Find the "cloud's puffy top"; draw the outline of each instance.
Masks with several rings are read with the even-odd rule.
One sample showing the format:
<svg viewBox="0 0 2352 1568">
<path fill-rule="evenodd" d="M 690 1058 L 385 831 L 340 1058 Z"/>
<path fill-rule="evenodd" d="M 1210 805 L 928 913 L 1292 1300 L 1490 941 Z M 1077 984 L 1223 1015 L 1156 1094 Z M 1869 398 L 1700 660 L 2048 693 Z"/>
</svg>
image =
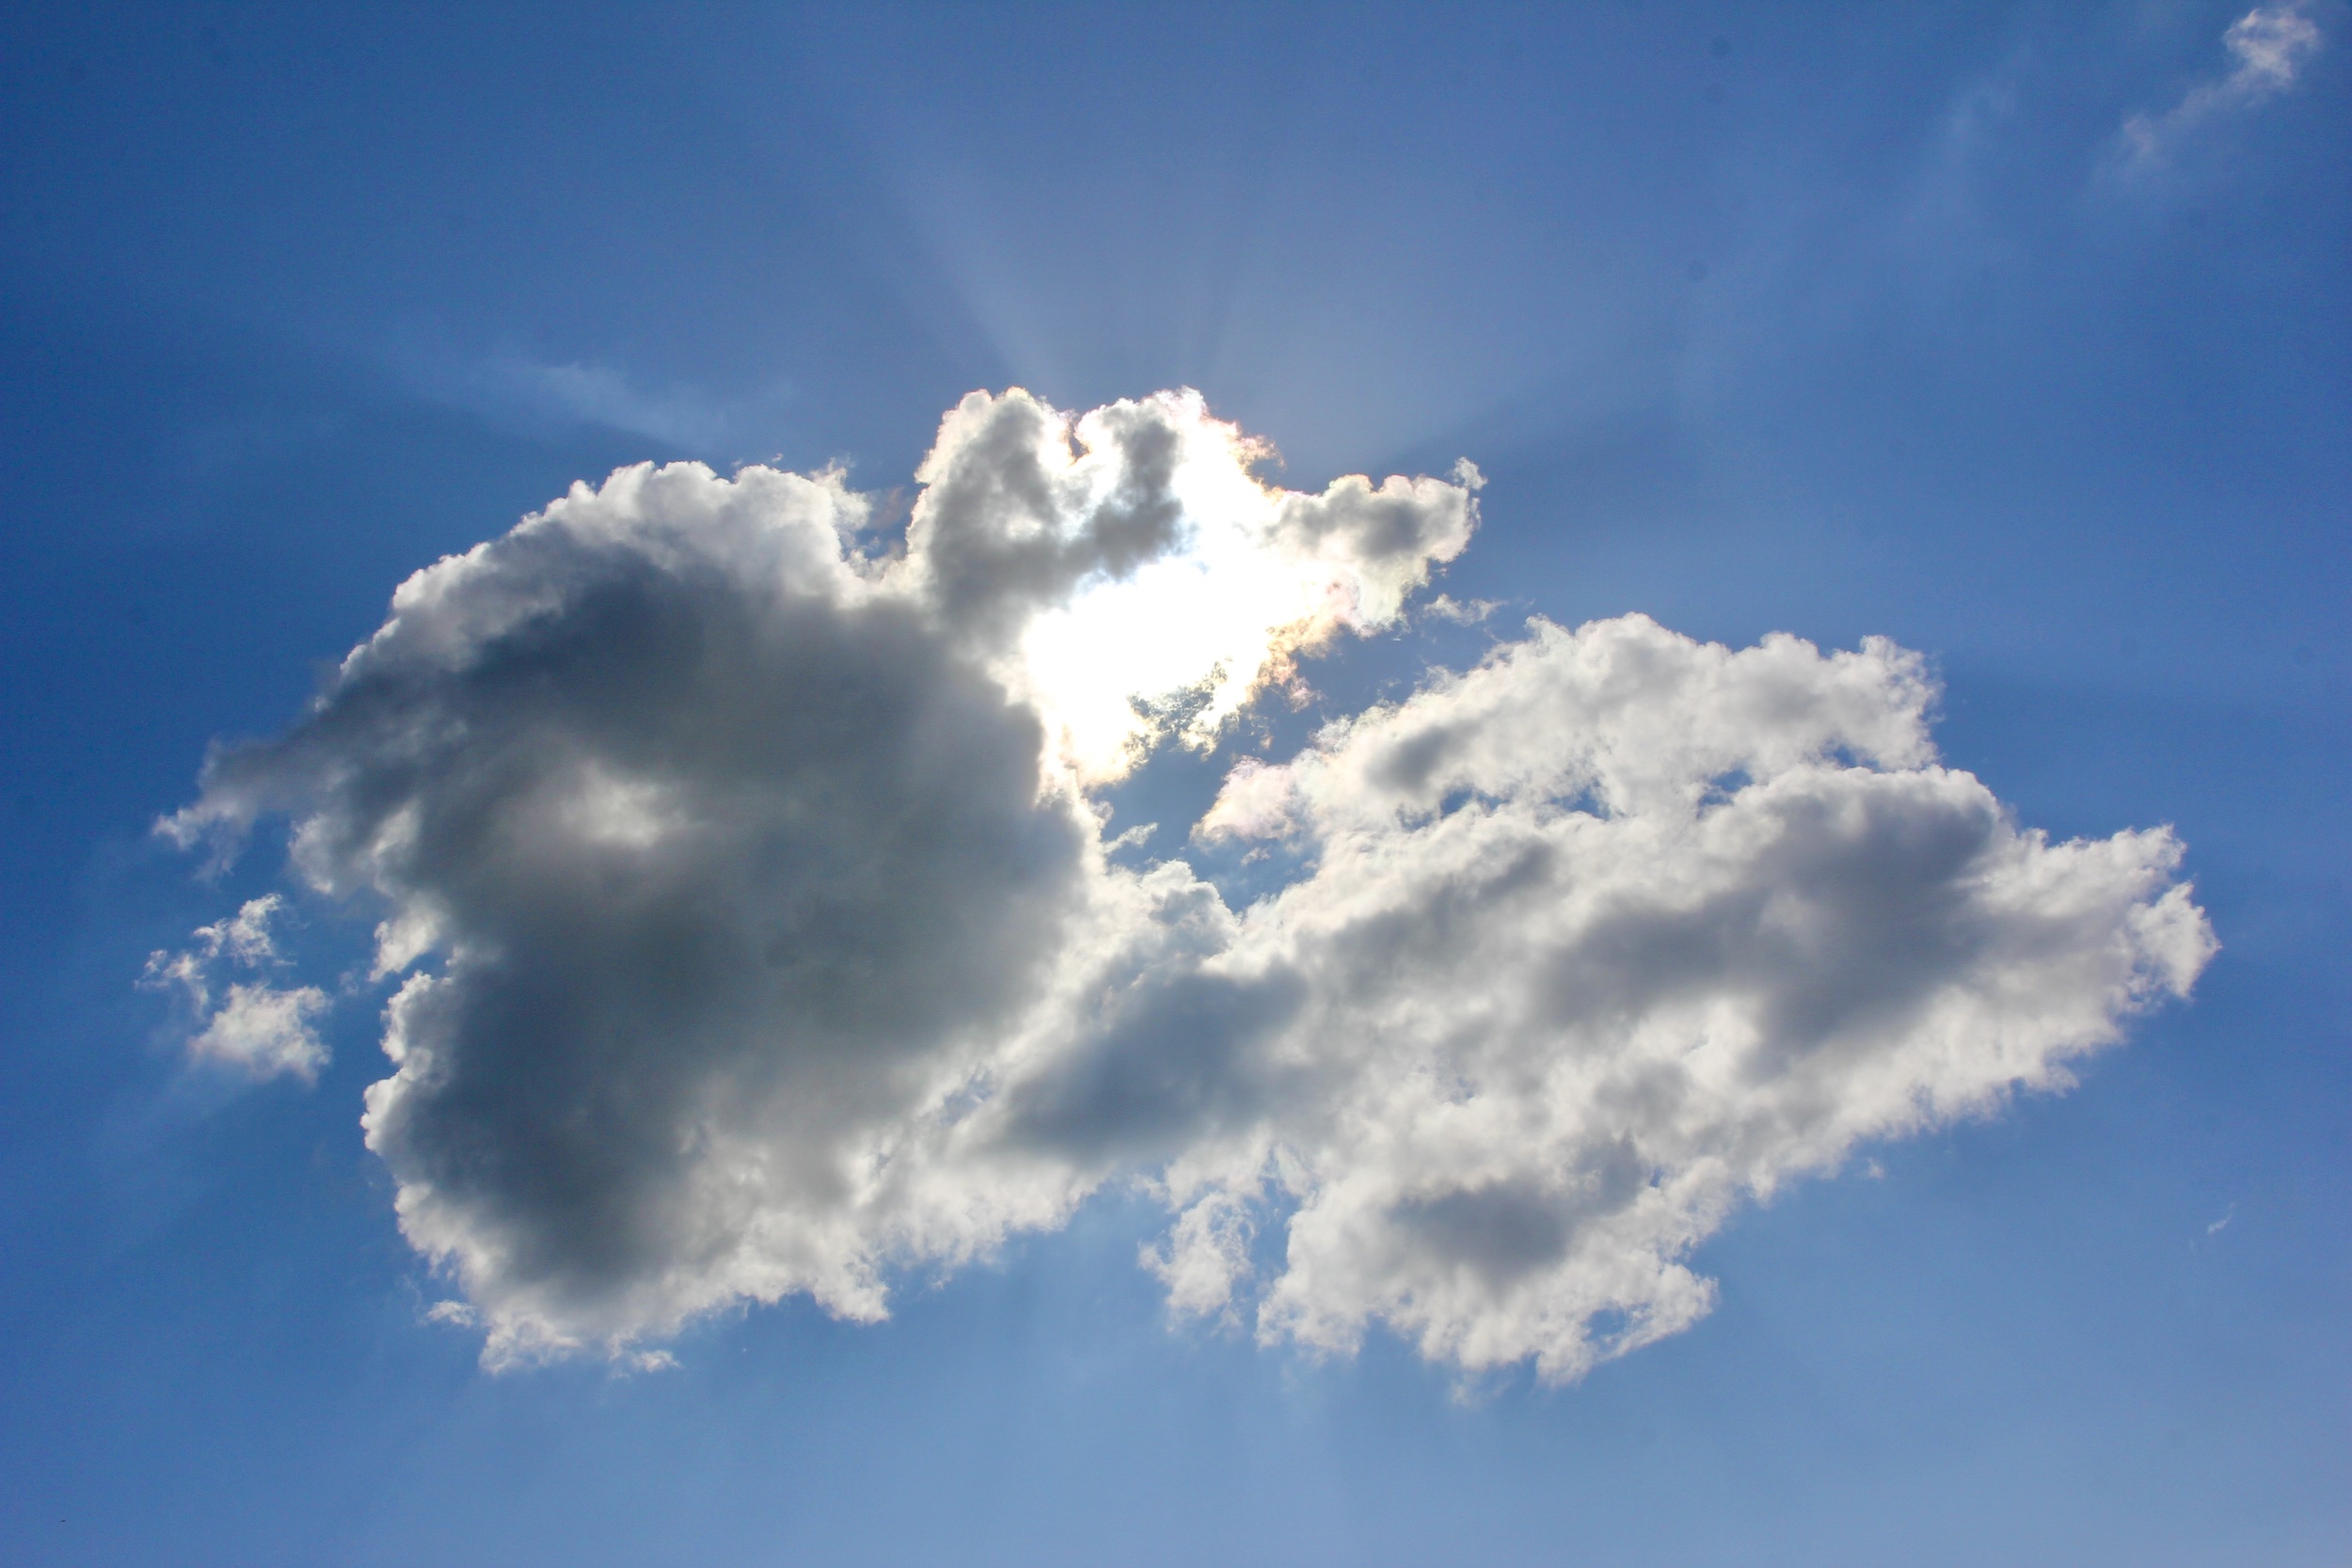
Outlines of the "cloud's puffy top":
<svg viewBox="0 0 2352 1568">
<path fill-rule="evenodd" d="M 998 401 L 976 392 L 944 421 L 937 444 L 916 477 L 926 485 L 909 521 L 906 574 L 953 637 L 989 656 L 991 671 L 1041 713 L 1057 754 L 1092 783 L 1123 773 L 1143 745 L 1172 729 L 1186 742 L 1204 746 L 1261 685 L 1343 630 L 1360 632 L 1392 625 L 1433 564 L 1457 556 L 1471 532 L 1478 472 L 1464 461 L 1455 481 L 1343 478 L 1313 497 L 1262 484 L 1250 469 L 1273 451 L 1207 416 L 1196 393 L 1114 404 L 1069 420 L 1019 393 Z"/>
<path fill-rule="evenodd" d="M 1262 1337 L 1343 1350 L 1377 1320 L 1467 1369 L 1533 1358 L 1552 1377 L 1690 1323 L 1710 1299 L 1686 1257 L 1738 1202 L 1884 1138 L 2050 1084 L 2151 1001 L 2185 992 L 2213 947 L 2162 831 L 2057 846 L 2017 827 L 1978 780 L 1936 766 L 1918 661 L 1884 642 L 1828 657 L 1787 637 L 1735 655 L 1632 618 L 1568 631 L 1541 621 L 1474 671 L 1329 729 L 1300 756 L 1235 769 L 1199 835 L 1260 839 L 1296 868 L 1281 893 L 1236 912 L 1181 859 L 1138 871 L 1109 862 L 1090 791 L 1165 742 L 1212 745 L 1227 719 L 1334 635 L 1383 628 L 1474 527 L 1476 473 L 1290 493 L 1254 477 L 1265 451 L 1181 393 L 1066 417 L 1019 392 L 969 398 L 945 420 L 900 549 L 870 536 L 866 504 L 835 476 L 631 467 L 403 584 L 390 617 L 286 736 L 215 755 L 199 801 L 166 825 L 186 841 L 289 815 L 297 866 L 326 894 L 378 903 L 391 1074 L 367 1093 L 366 1137 L 392 1170 L 406 1235 L 455 1275 L 499 1358 L 644 1338 L 726 1303 L 806 1291 L 837 1314 L 880 1317 L 894 1267 L 967 1260 L 1018 1229 L 1054 1226 L 1103 1181 L 1138 1175 L 1168 1199 L 1172 1226 L 1145 1254 L 1181 1311 L 1251 1318 Z"/>
</svg>

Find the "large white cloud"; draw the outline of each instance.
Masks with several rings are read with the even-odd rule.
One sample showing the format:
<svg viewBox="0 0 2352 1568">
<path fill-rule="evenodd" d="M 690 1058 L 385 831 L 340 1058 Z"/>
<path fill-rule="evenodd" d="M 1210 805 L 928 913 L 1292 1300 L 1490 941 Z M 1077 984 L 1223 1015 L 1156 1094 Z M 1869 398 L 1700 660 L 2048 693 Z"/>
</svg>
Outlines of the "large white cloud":
<svg viewBox="0 0 2352 1568">
<path fill-rule="evenodd" d="M 1294 494 L 1255 477 L 1267 451 L 1181 393 L 1067 417 L 1019 392 L 969 398 L 945 420 L 902 542 L 877 539 L 841 476 L 639 467 L 574 491 L 501 539 L 417 574 L 304 719 L 280 739 L 219 752 L 170 833 L 233 841 L 264 814 L 291 816 L 295 864 L 326 895 L 377 905 L 391 1074 L 367 1093 L 366 1135 L 394 1175 L 405 1233 L 457 1280 L 498 1360 L 660 1336 L 709 1308 L 805 1291 L 840 1315 L 881 1316 L 894 1269 L 967 1260 L 1125 1174 L 1158 1184 L 1175 1220 L 1146 1254 L 1180 1311 L 1254 1315 L 1261 1336 L 1343 1349 L 1379 1320 L 1467 1369 L 1533 1358 L 1552 1377 L 1692 1322 L 1710 1297 L 1686 1256 L 1738 1202 L 1852 1148 L 2046 1085 L 2155 997 L 2184 992 L 2212 948 L 2163 832 L 2057 847 L 2017 828 L 1978 781 L 1935 766 L 1917 661 L 1885 643 L 1826 657 L 1788 638 L 1735 655 L 1630 619 L 1568 632 L 1543 623 L 1477 670 L 1332 729 L 1289 764 L 1236 770 L 1200 834 L 1268 838 L 1298 869 L 1278 895 L 1236 912 L 1181 859 L 1137 872 L 1111 863 L 1091 792 L 1168 741 L 1205 747 L 1252 697 L 1337 634 L 1383 628 L 1474 528 L 1476 472 Z"/>
<path fill-rule="evenodd" d="M 1375 1318 L 1418 1337 L 1424 1353 L 1477 1369 L 1531 1357 L 1554 1378 L 1691 1323 L 1712 1298 L 1683 1259 L 1739 1200 L 1841 1161 L 1856 1144 L 1994 1106 L 2010 1089 L 2062 1084 L 2066 1060 L 2113 1040 L 2122 1017 L 2186 989 L 2213 950 L 2204 920 L 2171 877 L 2181 848 L 2164 830 L 2055 846 L 2016 825 L 1977 778 L 1935 766 L 1924 718 L 1931 692 L 1915 657 L 1880 640 L 1829 657 L 1786 636 L 1735 655 L 1632 617 L 1569 631 L 1541 621 L 1477 670 L 1334 729 L 1288 767 L 1238 771 L 1202 831 L 1305 840 L 1313 870 L 1247 914 L 1224 971 L 1246 986 L 1279 980 L 1299 997 L 1284 1024 L 1253 1040 L 1254 1079 L 1271 1086 L 1258 1120 L 1232 1121 L 1183 1149 L 1171 1174 L 1188 1215 L 1158 1264 L 1195 1309 L 1222 1307 L 1248 1268 L 1231 1227 L 1278 1189 L 1290 1212 L 1286 1259 L 1260 1307 L 1261 1334 L 1345 1349 Z"/>
</svg>

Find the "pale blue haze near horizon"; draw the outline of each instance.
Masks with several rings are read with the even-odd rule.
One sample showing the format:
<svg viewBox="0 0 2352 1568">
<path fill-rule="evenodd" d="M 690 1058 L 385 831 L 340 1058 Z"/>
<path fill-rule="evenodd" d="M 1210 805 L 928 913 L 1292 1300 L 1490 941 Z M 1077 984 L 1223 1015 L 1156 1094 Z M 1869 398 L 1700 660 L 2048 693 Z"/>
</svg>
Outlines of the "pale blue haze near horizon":
<svg viewBox="0 0 2352 1568">
<path fill-rule="evenodd" d="M 2248 3 L 1546 7 L 23 7 L 0 24 L 0 737 L 1 1560 L 69 1563 L 2330 1564 L 2352 1538 L 2352 842 L 2344 826 L 2352 675 L 2352 11 L 2332 0 L 2267 8 L 2310 34 L 2268 77 L 2226 41 Z M 1468 1385 L 1378 1329 L 1347 1359 L 1170 1318 L 1136 1251 L 1166 1217 L 1122 1186 L 974 1268 L 902 1281 L 888 1323 L 839 1323 L 801 1296 L 695 1323 L 650 1373 L 587 1358 L 489 1373 L 476 1334 L 425 1317 L 447 1290 L 405 1244 L 357 1118 L 382 1060 L 379 992 L 334 1008 L 318 1081 L 246 1083 L 187 1065 L 141 966 L 252 896 L 289 893 L 288 948 L 320 985 L 361 966 L 369 924 L 302 895 L 266 838 L 218 881 L 149 830 L 192 799 L 208 743 L 283 729 L 409 574 L 628 462 L 843 464 L 862 490 L 900 491 L 959 398 L 1018 385 L 1068 410 L 1184 386 L 1282 452 L 1287 484 L 1480 466 L 1480 531 L 1439 586 L 1492 614 L 1348 645 L 1309 666 L 1327 718 L 1543 617 L 1567 626 L 1630 611 L 1737 648 L 1777 629 L 1841 649 L 1878 634 L 1925 653 L 1942 683 L 1940 748 L 2055 839 L 2171 823 L 2221 948 L 2195 990 L 2078 1067 L 2079 1085 L 1905 1141 L 1738 1214 L 1692 1259 L 1722 1293 L 1697 1324 L 1558 1387 L 1519 1370 Z M 1121 820 L 1204 805 L 1223 763 L 1173 755 L 1122 787 Z"/>
</svg>

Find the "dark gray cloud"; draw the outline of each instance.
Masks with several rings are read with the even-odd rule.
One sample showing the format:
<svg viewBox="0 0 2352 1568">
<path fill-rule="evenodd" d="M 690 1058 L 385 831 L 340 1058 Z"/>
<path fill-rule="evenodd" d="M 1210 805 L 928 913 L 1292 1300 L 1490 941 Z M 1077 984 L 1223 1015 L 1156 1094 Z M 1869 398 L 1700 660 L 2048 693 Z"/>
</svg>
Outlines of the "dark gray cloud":
<svg viewBox="0 0 2352 1568">
<path fill-rule="evenodd" d="M 771 483 L 768 506 L 697 507 L 722 482 L 674 473 L 630 475 L 424 580 L 305 721 L 281 739 L 226 753 L 210 768 L 200 815 L 238 820 L 273 805 L 299 814 L 298 860 L 329 889 L 371 888 L 428 932 L 438 971 L 411 980 L 392 1006 L 401 1071 L 370 1096 L 369 1139 L 397 1178 L 412 1235 L 455 1255 L 495 1308 L 516 1305 L 565 1325 L 619 1333 L 701 1300 L 676 1291 L 679 1274 L 723 1276 L 772 1210 L 825 1214 L 849 1205 L 869 1144 L 1036 998 L 1085 896 L 1093 824 L 1042 777 L 1040 721 L 944 639 L 920 603 L 875 590 L 837 557 L 834 494 L 809 483 Z"/>
<path fill-rule="evenodd" d="M 1049 1069 L 1016 1083 L 1000 1108 L 1009 1143 L 1064 1151 L 1083 1160 L 1158 1164 L 1178 1155 L 1208 1133 L 1253 1124 L 1271 1111 L 1284 1093 L 1304 1089 L 1259 1047 L 1296 1016 L 1306 991 L 1300 976 L 1284 970 L 1243 977 L 1172 963 L 1144 974 L 1114 997 L 1100 1017 L 1074 1031 L 1075 1044 L 1055 1056 Z"/>
</svg>

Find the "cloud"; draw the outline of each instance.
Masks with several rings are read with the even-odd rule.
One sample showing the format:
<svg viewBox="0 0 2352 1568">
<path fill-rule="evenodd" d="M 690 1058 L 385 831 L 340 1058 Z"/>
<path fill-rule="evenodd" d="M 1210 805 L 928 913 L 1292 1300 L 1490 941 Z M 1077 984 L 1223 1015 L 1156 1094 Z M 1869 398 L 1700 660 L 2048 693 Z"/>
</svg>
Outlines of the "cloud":
<svg viewBox="0 0 2352 1568">
<path fill-rule="evenodd" d="M 622 372 L 609 365 L 580 362 L 546 364 L 511 356 L 495 361 L 493 371 L 528 403 L 545 406 L 580 421 L 651 437 L 691 449 L 713 444 L 732 423 L 727 411 L 710 399 L 682 388 L 652 393 L 631 382 Z"/>
<path fill-rule="evenodd" d="M 1931 692 L 1917 657 L 1880 640 L 1830 657 L 1785 635 L 1735 654 L 1631 617 L 1570 631 L 1542 621 L 1479 668 L 1331 730 L 1290 765 L 1237 772 L 1203 832 L 1286 836 L 1312 850 L 1312 871 L 1248 913 L 1227 963 L 1236 984 L 1280 974 L 1300 998 L 1233 1078 L 1280 1083 L 1255 1120 L 1204 1129 L 1176 1157 L 1170 1188 L 1217 1214 L 1278 1192 L 1289 1210 L 1287 1256 L 1258 1307 L 1261 1336 L 1345 1351 L 1375 1320 L 1416 1337 L 1425 1354 L 1476 1370 L 1533 1358 L 1553 1379 L 1690 1324 L 1713 1299 L 1684 1260 L 1741 1200 L 1768 1196 L 1792 1176 L 1835 1168 L 1861 1145 L 1993 1108 L 2012 1090 L 2063 1085 L 2067 1061 L 2115 1039 L 2121 1019 L 2185 990 L 2214 949 L 2203 919 L 2170 878 L 2181 848 L 2163 830 L 2059 846 L 2018 828 L 1978 779 L 1936 765 L 1925 723 Z M 1231 1249 L 1193 1259 L 1195 1228 L 1180 1226 L 1167 1265 L 1196 1307 L 1224 1306 L 1205 1282 Z"/>
<path fill-rule="evenodd" d="M 2224 32 L 2222 42 L 2234 62 L 2226 76 L 2195 85 L 2174 107 L 2161 115 L 2135 114 L 2125 120 L 2122 135 L 2129 160 L 2143 165 L 2160 160 L 2169 148 L 2202 124 L 2217 117 L 2251 109 L 2293 87 L 2305 61 L 2319 49 L 2322 34 L 2298 3 L 2255 8 L 2233 23 Z"/>
<path fill-rule="evenodd" d="M 967 399 L 944 423 L 900 557 L 865 554 L 866 505 L 836 476 L 640 466 L 572 493 L 505 537 L 416 575 L 306 719 L 281 739 L 216 755 L 199 801 L 167 825 L 183 843 L 290 813 L 297 867 L 326 894 L 380 901 L 379 970 L 410 973 L 389 1004 L 385 1044 L 398 1069 L 368 1093 L 367 1139 L 394 1173 L 402 1225 L 420 1249 L 453 1267 L 491 1325 L 494 1355 L 659 1331 L 724 1301 L 805 1291 L 846 1316 L 879 1316 L 892 1259 L 957 1260 L 1068 1211 L 1084 1175 L 1073 1162 L 990 1155 L 967 1171 L 951 1161 L 957 1109 L 1001 1059 L 1062 1028 L 1074 993 L 1117 985 L 1231 920 L 1186 874 L 1112 871 L 1078 781 L 1114 776 L 1161 724 L 1132 703 L 1102 700 L 1106 668 L 1149 698 L 1189 687 L 1228 706 L 1340 629 L 1393 622 L 1406 590 L 1469 533 L 1469 490 L 1438 482 L 1343 480 L 1318 497 L 1264 489 L 1247 469 L 1263 452 L 1185 395 L 1115 405 L 1073 420 L 1021 393 Z M 1098 628 L 1084 649 L 1038 633 L 1066 617 Z"/>
<path fill-rule="evenodd" d="M 1478 470 L 1464 461 L 1453 480 L 1343 477 L 1314 496 L 1264 485 L 1250 472 L 1273 449 L 1209 418 L 1197 393 L 1110 405 L 1072 420 L 1022 395 L 999 400 L 976 392 L 949 416 L 917 477 L 926 487 L 909 521 L 906 575 L 955 638 L 983 656 L 1010 691 L 1038 707 L 1059 758 L 1090 783 L 1119 776 L 1151 742 L 1172 736 L 1200 747 L 1262 686 L 1288 678 L 1294 660 L 1339 636 L 1393 626 L 1433 565 L 1459 555 L 1474 526 Z"/>
<path fill-rule="evenodd" d="M 1786 636 L 1734 654 L 1632 618 L 1569 631 L 1539 620 L 1479 667 L 1333 727 L 1286 763 L 1239 765 L 1195 834 L 1203 854 L 1247 838 L 1293 870 L 1279 893 L 1237 911 L 1186 862 L 1115 864 L 1096 792 L 1169 745 L 1210 748 L 1251 700 L 1335 638 L 1386 629 L 1475 530 L 1477 472 L 1285 491 L 1255 476 L 1267 450 L 1180 392 L 1069 416 L 1020 392 L 972 395 L 945 418 L 902 541 L 881 538 L 839 474 L 628 467 L 401 585 L 389 618 L 282 737 L 217 752 L 170 835 L 232 845 L 266 815 L 291 818 L 294 864 L 323 895 L 376 911 L 391 1074 L 367 1091 L 365 1136 L 392 1173 L 405 1234 L 454 1280 L 493 1365 L 596 1345 L 628 1358 L 702 1312 L 803 1292 L 845 1318 L 882 1317 L 894 1277 L 979 1258 L 1017 1231 L 1055 1227 L 1104 1182 L 1140 1179 L 1169 1204 L 1170 1230 L 1142 1250 L 1178 1313 L 1251 1323 L 1262 1338 L 1343 1352 L 1380 1323 L 1467 1370 L 1526 1360 L 1555 1379 L 1696 1321 L 1712 1298 L 1688 1254 L 1738 1207 L 1859 1148 L 2066 1082 L 2066 1065 L 2191 981 L 2213 949 L 2164 831 L 2058 845 L 2019 827 L 1975 778 L 1939 767 L 1927 730 L 1933 689 L 1916 657 L 1882 641 L 1830 656 Z M 199 946 L 235 961 L 243 915 Z"/>
<path fill-rule="evenodd" d="M 416 396 L 526 435 L 550 438 L 587 425 L 644 438 L 673 453 L 714 456 L 730 451 L 767 450 L 780 422 L 788 420 L 796 391 L 781 379 L 723 390 L 681 381 L 651 378 L 628 365 L 602 358 L 549 357 L 509 342 L 492 347 L 461 342 L 431 321 L 408 320 L 374 348 L 385 367 Z"/>
<path fill-rule="evenodd" d="M 142 980 L 151 989 L 178 990 L 199 1024 L 185 1039 L 185 1049 L 193 1059 L 232 1067 L 262 1079 L 284 1073 L 310 1082 L 329 1057 L 311 1022 L 329 1006 L 326 993 L 311 986 L 281 990 L 260 981 L 231 981 L 216 1006 L 213 998 L 220 968 L 256 970 L 280 961 L 267 926 L 282 907 L 281 895 L 272 895 L 245 903 L 236 915 L 197 929 L 195 946 L 176 952 L 158 951 L 151 955 Z"/>
</svg>

